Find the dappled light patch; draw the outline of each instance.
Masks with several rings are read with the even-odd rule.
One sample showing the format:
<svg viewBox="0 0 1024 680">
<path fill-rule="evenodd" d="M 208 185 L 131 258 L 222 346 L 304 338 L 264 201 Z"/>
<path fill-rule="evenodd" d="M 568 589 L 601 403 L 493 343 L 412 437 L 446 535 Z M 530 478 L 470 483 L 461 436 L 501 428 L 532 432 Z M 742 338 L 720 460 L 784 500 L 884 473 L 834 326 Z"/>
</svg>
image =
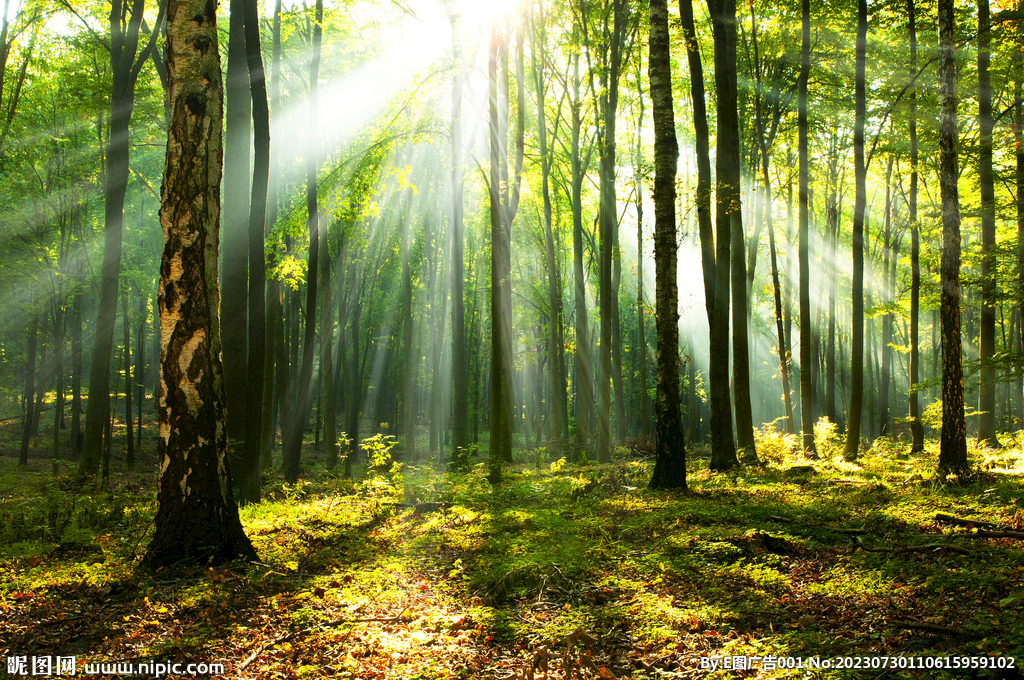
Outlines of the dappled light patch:
<svg viewBox="0 0 1024 680">
<path fill-rule="evenodd" d="M 967 487 L 935 482 L 930 460 L 877 446 L 854 465 L 822 459 L 810 463 L 814 472 L 791 476 L 786 471 L 808 462 L 789 456 L 764 466 L 711 475 L 703 460 L 693 463 L 688 494 L 646 491 L 651 462 L 625 454 L 611 465 L 573 464 L 511 466 L 503 486 L 491 488 L 480 465 L 466 473 L 447 473 L 428 464 L 390 468 L 346 481 L 315 470 L 297 486 L 271 482 L 267 500 L 241 508 L 240 517 L 261 559 L 214 569 L 171 568 L 150 574 L 135 569 L 154 509 L 149 497 L 126 487 L 108 498 L 40 484 L 21 501 L 26 517 L 42 517 L 51 497 L 71 509 L 58 538 L 44 524 L 21 543 L 6 545 L 0 601 L 11 643 L 31 654 L 61 647 L 91 659 L 201 657 L 226 663 L 229 677 L 508 678 L 690 677 L 698 671 L 701 655 L 988 654 L 1021 656 L 1021 558 L 1023 521 L 1021 477 L 996 470 L 981 471 Z"/>
</svg>

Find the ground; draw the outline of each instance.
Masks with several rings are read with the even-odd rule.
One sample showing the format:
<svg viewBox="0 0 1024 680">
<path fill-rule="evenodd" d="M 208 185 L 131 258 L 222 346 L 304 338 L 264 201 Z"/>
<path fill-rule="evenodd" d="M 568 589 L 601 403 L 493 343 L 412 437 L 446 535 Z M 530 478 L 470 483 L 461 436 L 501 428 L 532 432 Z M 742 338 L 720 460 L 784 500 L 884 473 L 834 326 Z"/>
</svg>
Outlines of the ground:
<svg viewBox="0 0 1024 680">
<path fill-rule="evenodd" d="M 240 510 L 261 561 L 210 568 L 187 566 L 150 573 L 137 568 L 152 529 L 156 488 L 151 436 L 147 434 L 137 472 L 123 472 L 115 463 L 107 486 L 75 488 L 66 462 L 54 478 L 44 436 L 27 472 L 17 468 L 9 431 L 0 460 L 0 650 L 5 657 L 75 656 L 80 675 L 86 663 L 223 663 L 223 678 L 501 678 L 964 677 L 1019 678 L 1024 658 L 1024 454 L 1013 438 L 1001 452 L 972 450 L 973 478 L 941 482 L 934 476 L 935 446 L 912 458 L 907 444 L 881 440 L 856 462 L 845 462 L 833 432 L 822 431 L 821 459 L 806 462 L 790 450 L 794 442 L 765 428 L 759 435 L 763 465 L 712 475 L 702 451 L 691 452 L 688 494 L 646 491 L 652 464 L 649 441 L 622 442 L 611 465 L 591 465 L 580 448 L 521 451 L 501 487 L 488 486 L 482 457 L 465 473 L 446 472 L 440 462 L 392 462 L 385 437 L 376 439 L 376 463 L 348 481 L 324 469 L 320 454 L 307 447 L 303 480 L 290 487 L 268 472 L 265 501 Z M 749 670 L 721 669 L 726 657 L 763 657 Z M 862 669 L 807 669 L 813 658 Z M 937 656 L 949 670 L 922 668 Z M 936 522 L 937 513 L 975 522 Z"/>
</svg>

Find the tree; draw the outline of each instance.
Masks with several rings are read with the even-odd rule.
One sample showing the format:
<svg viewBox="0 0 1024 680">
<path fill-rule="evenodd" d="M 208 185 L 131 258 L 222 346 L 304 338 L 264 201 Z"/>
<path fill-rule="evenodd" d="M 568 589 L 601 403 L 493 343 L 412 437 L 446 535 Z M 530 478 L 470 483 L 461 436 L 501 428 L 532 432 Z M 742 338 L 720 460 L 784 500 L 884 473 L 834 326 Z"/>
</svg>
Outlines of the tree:
<svg viewBox="0 0 1024 680">
<path fill-rule="evenodd" d="M 657 358 L 658 374 L 656 398 L 656 461 L 649 487 L 686 489 L 686 461 L 680 404 L 678 330 L 678 305 L 675 209 L 675 179 L 678 157 L 673 108 L 667 8 L 667 0 L 651 0 L 649 7 L 650 34 L 649 73 L 655 130 L 655 241 L 657 320 Z"/>
<path fill-rule="evenodd" d="M 245 435 L 239 482 L 240 502 L 258 502 L 260 495 L 259 477 L 263 435 L 264 377 L 266 358 L 266 284 L 264 232 L 266 228 L 270 157 L 270 131 L 268 99 L 260 39 L 258 10 L 256 0 L 245 0 L 243 5 L 246 61 L 252 111 L 255 147 L 247 236 L 248 246 L 247 312 L 248 336 L 246 364 Z"/>
<path fill-rule="evenodd" d="M 810 0 L 801 0 L 802 28 L 801 61 L 798 89 L 798 129 L 799 201 L 798 232 L 800 336 L 800 403 L 803 453 L 808 456 L 816 456 L 813 427 L 814 421 L 812 412 L 814 397 L 812 377 L 809 245 L 809 166 L 808 133 L 808 84 L 810 68 Z"/>
<path fill-rule="evenodd" d="M 144 48 L 138 51 L 146 0 L 113 0 L 109 17 L 110 35 L 110 59 L 112 74 L 110 128 L 106 153 L 106 173 L 104 191 L 104 250 L 98 311 L 91 365 L 83 449 L 78 472 L 79 476 L 95 475 L 99 466 L 104 424 L 109 420 L 109 377 L 121 265 L 124 203 L 128 185 L 130 145 L 129 130 L 135 103 L 135 86 L 140 72 L 153 49 L 166 9 L 166 2 L 160 3 L 160 16 Z"/>
<path fill-rule="evenodd" d="M 978 70 L 979 140 L 978 171 L 980 203 L 982 258 L 981 262 L 982 296 L 979 343 L 981 366 L 980 376 L 978 437 L 983 445 L 993 448 L 1001 447 L 996 435 L 996 373 L 993 359 L 996 344 L 995 327 L 996 263 L 995 251 L 996 239 L 996 213 L 993 168 L 993 125 L 991 80 L 989 70 L 990 60 L 991 26 L 988 0 L 978 0 L 978 45 L 977 66 Z"/>
<path fill-rule="evenodd" d="M 942 364 L 942 428 L 940 442 L 939 468 L 942 473 L 962 475 L 968 472 L 964 407 L 960 308 L 961 304 L 960 275 L 960 260 L 961 248 L 959 195 L 957 186 L 958 160 L 954 0 L 938 0 L 939 62 L 939 171 L 942 225 L 942 250 L 940 268 L 940 324 Z"/>
<path fill-rule="evenodd" d="M 218 317 L 218 263 L 222 132 L 222 85 L 214 5 L 206 0 L 168 0 L 167 52 L 171 116 L 161 195 L 160 219 L 164 234 L 158 299 L 161 327 L 161 377 L 158 397 L 160 478 L 154 534 L 144 560 L 153 567 L 185 561 L 216 563 L 243 557 L 255 560 L 256 554 L 238 519 L 227 462 Z"/>
<path fill-rule="evenodd" d="M 866 201 L 866 179 L 867 171 L 864 148 L 866 113 L 865 73 L 867 29 L 867 0 L 857 0 L 857 30 L 856 47 L 854 152 L 856 192 L 852 233 L 852 248 L 853 270 L 852 275 L 851 390 L 844 455 L 850 460 L 857 456 L 861 432 L 861 421 L 863 400 L 864 308 L 864 228 Z"/>
<path fill-rule="evenodd" d="M 917 88 L 912 82 L 909 93 L 909 115 L 908 128 L 911 171 L 908 207 L 911 236 L 911 290 L 910 311 L 909 404 L 912 438 L 912 453 L 918 453 L 924 450 L 923 427 L 920 418 L 920 410 L 917 384 L 919 380 L 919 339 L 920 271 L 919 252 L 920 226 L 918 220 L 918 150 L 917 123 Z M 912 73 L 917 70 L 917 42 L 915 8 L 914 0 L 907 0 L 908 28 L 910 48 L 910 69 Z"/>
<path fill-rule="evenodd" d="M 245 448 L 247 404 L 248 320 L 248 217 L 251 212 L 249 179 L 251 172 L 250 156 L 253 114 L 245 30 L 245 4 L 251 0 L 229 0 L 229 24 L 225 81 L 225 110 L 222 266 L 221 281 L 223 295 L 220 312 L 222 335 L 222 359 L 225 377 L 225 412 L 229 452 L 236 474 L 235 480 L 240 501 L 245 503 L 252 493 Z"/>
<path fill-rule="evenodd" d="M 452 281 L 452 432 L 451 436 L 452 450 L 458 452 L 467 450 L 469 445 L 469 372 L 466 337 L 464 286 L 465 271 L 464 250 L 464 196 L 461 106 L 464 74 L 459 63 L 461 52 L 459 46 L 459 15 L 451 14 L 453 61 L 457 64 L 452 87 L 452 107 L 450 125 L 451 146 L 452 220 L 451 273 Z"/>
<path fill-rule="evenodd" d="M 738 448 L 755 456 L 750 395 L 749 362 L 744 238 L 741 203 L 740 156 L 740 140 L 737 101 L 736 36 L 736 0 L 708 0 L 714 30 L 715 75 L 717 98 L 718 130 L 716 144 L 716 267 L 715 312 L 711 344 L 727 343 L 730 282 L 731 274 L 733 371 L 733 388 Z M 715 448 L 713 440 L 711 470 L 723 471 L 739 465 L 735 450 L 723 443 Z M 725 376 L 713 375 L 710 379 L 722 381 Z M 717 427 L 726 427 L 726 423 L 719 422 Z"/>
<path fill-rule="evenodd" d="M 301 448 L 314 362 L 319 249 L 319 219 L 317 185 L 318 164 L 316 159 L 317 147 L 316 141 L 319 72 L 323 16 L 323 0 L 317 0 L 312 28 L 312 40 L 313 48 L 309 64 L 309 135 L 306 163 L 307 176 L 306 185 L 307 225 L 309 244 L 307 264 L 306 298 L 304 311 L 305 323 L 302 361 L 296 398 L 283 447 L 283 470 L 286 480 L 293 485 L 298 479 L 301 463 Z"/>
<path fill-rule="evenodd" d="M 519 205 L 524 142 L 524 116 L 523 39 L 520 31 L 517 52 L 517 85 L 518 97 L 516 142 L 517 146 L 516 167 L 513 185 L 509 187 L 507 161 L 508 99 L 508 50 L 504 31 L 496 18 L 492 26 L 488 63 L 489 85 L 489 145 L 491 166 L 489 184 L 491 240 L 491 378 L 489 481 L 493 484 L 500 483 L 502 462 L 511 460 L 513 367 L 511 277 L 511 225 Z"/>
</svg>

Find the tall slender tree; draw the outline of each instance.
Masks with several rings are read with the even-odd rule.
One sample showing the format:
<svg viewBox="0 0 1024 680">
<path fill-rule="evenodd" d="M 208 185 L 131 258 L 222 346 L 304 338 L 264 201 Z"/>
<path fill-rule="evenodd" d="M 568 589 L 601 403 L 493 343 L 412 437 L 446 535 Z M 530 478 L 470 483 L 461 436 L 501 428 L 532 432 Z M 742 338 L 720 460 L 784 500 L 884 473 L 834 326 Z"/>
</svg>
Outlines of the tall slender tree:
<svg viewBox="0 0 1024 680">
<path fill-rule="evenodd" d="M 678 144 L 676 139 L 672 97 L 670 46 L 666 0 L 651 0 L 649 6 L 650 37 L 649 56 L 649 73 L 655 132 L 655 242 L 657 321 L 657 354 L 658 376 L 656 398 L 656 463 L 649 486 L 653 488 L 667 488 L 686 489 L 686 463 L 679 388 L 678 307 L 675 207 L 675 179 L 678 160 Z"/>
<path fill-rule="evenodd" d="M 978 0 L 978 52 L 977 56 L 979 141 L 978 160 L 978 173 L 980 197 L 981 237 L 981 304 L 979 349 L 981 362 L 979 400 L 978 438 L 985 447 L 1000 448 L 996 432 L 996 371 L 992 361 L 995 353 L 996 337 L 995 321 L 996 271 L 996 211 L 993 168 L 993 127 L 991 79 L 989 69 L 991 57 L 991 20 L 988 0 Z"/>
<path fill-rule="evenodd" d="M 222 335 L 222 359 L 225 377 L 225 413 L 229 453 L 235 473 L 236 492 L 244 503 L 250 494 L 245 446 L 247 405 L 249 235 L 248 218 L 251 212 L 250 187 L 253 111 L 245 31 L 245 5 L 252 0 L 228 0 L 229 22 L 225 84 L 225 111 L 222 263 L 221 282 L 223 297 L 220 312 Z"/>
<path fill-rule="evenodd" d="M 95 475 L 99 468 L 104 424 L 109 421 L 110 401 L 109 380 L 121 266 L 124 206 L 129 177 L 130 140 L 129 129 L 135 103 L 135 85 L 142 68 L 153 50 L 166 10 L 166 0 L 160 3 L 160 16 L 145 45 L 139 49 L 146 0 L 113 0 L 109 14 L 111 81 L 111 100 L 110 125 L 105 156 L 104 209 L 104 246 L 97 320 L 93 345 L 82 455 L 78 470 L 79 477 Z"/>
<path fill-rule="evenodd" d="M 851 459 L 857 456 L 860 442 L 863 401 L 864 325 L 864 227 L 866 204 L 866 180 L 867 170 L 865 159 L 866 90 L 865 81 L 867 30 L 867 0 L 857 0 L 857 27 L 855 73 L 855 93 L 854 159 L 856 188 L 852 237 L 852 257 L 853 261 L 851 315 L 851 390 L 844 455 Z"/>
<path fill-rule="evenodd" d="M 245 405 L 245 438 L 239 485 L 241 502 L 256 502 L 260 499 L 259 477 L 263 435 L 264 377 L 266 357 L 266 297 L 265 240 L 270 162 L 270 133 L 269 108 L 260 37 L 257 0 L 243 0 L 245 45 L 254 135 L 254 157 L 248 228 L 248 267 L 247 294 L 248 344 Z"/>
<path fill-rule="evenodd" d="M 316 306 L 317 298 L 319 255 L 319 223 L 317 177 L 319 166 L 317 161 L 318 143 L 318 98 L 323 16 L 323 0 L 316 0 L 312 25 L 312 51 L 309 64 L 309 119 L 306 166 L 307 173 L 306 184 L 307 226 L 309 242 L 307 265 L 306 299 L 304 313 L 305 322 L 302 361 L 295 404 L 283 449 L 283 470 L 285 478 L 290 484 L 298 480 L 301 464 L 301 447 L 307 415 L 308 400 L 311 386 L 315 353 Z"/>
<path fill-rule="evenodd" d="M 730 285 L 731 278 L 733 389 L 737 436 L 736 447 L 755 456 L 750 392 L 744 234 L 742 220 L 740 174 L 740 139 L 738 115 L 736 57 L 737 36 L 735 0 L 709 0 L 708 4 L 713 22 L 718 123 L 716 162 L 716 279 L 714 333 L 711 343 L 721 342 L 727 337 Z M 737 455 L 726 446 L 712 445 L 711 468 L 719 472 L 738 465 Z"/>
<path fill-rule="evenodd" d="M 942 224 L 942 251 L 940 265 L 940 323 L 942 366 L 942 427 L 940 439 L 939 469 L 944 474 L 962 475 L 968 473 L 965 422 L 960 309 L 961 302 L 960 273 L 961 245 L 958 183 L 958 158 L 955 41 L 955 13 L 953 0 L 938 0 L 939 74 L 939 171 Z"/>
<path fill-rule="evenodd" d="M 916 84 L 912 82 L 909 89 L 909 118 L 908 125 L 911 169 L 908 211 L 911 234 L 911 288 L 910 311 L 909 404 L 912 438 L 912 453 L 918 453 L 924 450 L 923 428 L 920 417 L 920 409 L 917 385 L 919 378 L 920 354 L 919 347 L 920 281 L 919 241 L 920 227 L 918 220 L 918 149 L 917 126 L 917 91 Z M 916 74 L 917 64 L 917 41 L 915 7 L 915 0 L 907 0 L 908 28 L 910 48 L 910 72 Z"/>
<path fill-rule="evenodd" d="M 813 419 L 814 386 L 812 378 L 810 286 L 809 249 L 809 159 L 808 136 L 808 84 L 810 68 L 810 0 L 801 0 L 802 27 L 801 60 L 798 88 L 798 152 L 799 178 L 798 199 L 799 203 L 798 232 L 800 335 L 800 394 L 802 445 L 804 455 L 816 457 L 817 453 L 814 440 Z"/>
</svg>

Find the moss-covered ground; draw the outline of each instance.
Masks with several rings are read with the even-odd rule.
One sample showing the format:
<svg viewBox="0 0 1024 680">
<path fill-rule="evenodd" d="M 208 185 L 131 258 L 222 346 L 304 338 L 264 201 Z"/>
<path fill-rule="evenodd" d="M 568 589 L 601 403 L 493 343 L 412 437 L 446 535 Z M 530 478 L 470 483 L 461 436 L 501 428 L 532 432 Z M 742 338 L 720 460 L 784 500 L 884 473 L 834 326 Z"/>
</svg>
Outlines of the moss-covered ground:
<svg viewBox="0 0 1024 680">
<path fill-rule="evenodd" d="M 999 451 L 972 450 L 973 477 L 942 482 L 934 474 L 936 445 L 913 457 L 906 444 L 881 440 L 854 463 L 842 459 L 827 428 L 818 444 L 823 456 L 810 462 L 791 452 L 793 441 L 767 430 L 760 433 L 761 463 L 723 474 L 708 472 L 706 452 L 690 451 L 689 493 L 647 491 L 652 466 L 649 441 L 622 442 L 611 465 L 590 464 L 579 450 L 521 450 L 500 487 L 487 484 L 483 458 L 471 458 L 468 472 L 451 473 L 438 461 L 378 461 L 348 481 L 324 469 L 320 454 L 307 447 L 303 479 L 293 487 L 268 473 L 263 502 L 242 508 L 240 516 L 261 560 L 213 568 L 186 566 L 150 573 L 137 567 L 149 539 L 155 507 L 155 453 L 144 448 L 138 473 L 114 469 L 106 486 L 78 488 L 72 483 L 74 463 L 62 463 L 55 477 L 43 441 L 28 469 L 18 468 L 9 446 L 0 459 L 0 644 L 3 656 L 76 656 L 80 674 L 85 662 L 189 662 L 225 664 L 224 678 L 469 678 L 964 677 L 1020 678 L 1018 669 L 953 669 L 1024 661 L 1024 457 L 1017 437 Z M 725 657 L 801 658 L 804 668 L 721 669 Z M 808 668 L 811 658 L 858 657 L 862 670 Z M 939 513 L 977 521 L 969 526 L 936 522 Z M 950 670 L 905 668 L 934 663 L 935 656 Z"/>
</svg>

